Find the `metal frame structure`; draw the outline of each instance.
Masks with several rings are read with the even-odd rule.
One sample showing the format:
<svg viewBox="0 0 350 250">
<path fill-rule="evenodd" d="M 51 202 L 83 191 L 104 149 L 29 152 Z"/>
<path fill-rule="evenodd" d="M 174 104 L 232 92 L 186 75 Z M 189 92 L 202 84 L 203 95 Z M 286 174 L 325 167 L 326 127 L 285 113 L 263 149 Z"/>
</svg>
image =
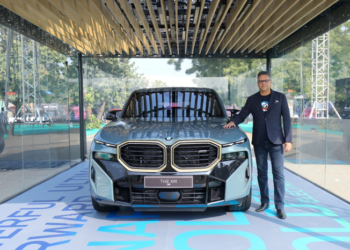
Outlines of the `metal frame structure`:
<svg viewBox="0 0 350 250">
<path fill-rule="evenodd" d="M 89 156 L 85 157 L 86 153 L 86 132 L 85 128 L 84 111 L 84 94 L 83 73 L 82 53 L 78 53 L 78 67 L 77 65 L 78 73 L 79 94 L 79 113 L 80 133 L 80 157 L 83 162 L 87 157 Z"/>
<path fill-rule="evenodd" d="M 25 123 L 31 122 L 35 122 L 39 121 L 41 124 L 44 120 L 41 114 L 46 114 L 47 121 L 53 122 L 50 117 L 43 108 L 43 112 L 40 112 L 41 97 L 40 90 L 40 52 L 39 43 L 35 42 L 35 41 L 21 35 L 21 47 L 22 69 L 22 83 L 23 105 L 21 109 L 20 108 L 15 117 L 15 121 L 21 116 L 21 121 Z M 30 105 L 33 104 L 33 107 Z"/>
<path fill-rule="evenodd" d="M 40 31 L 41 35 L 47 33 L 64 42 L 55 48 L 69 52 L 77 51 L 90 56 L 116 56 L 134 58 L 174 58 L 236 57 L 261 58 L 265 56 L 266 51 L 278 44 L 299 29 L 333 6 L 338 7 L 346 4 L 338 0 L 326 0 L 318 1 L 306 0 L 302 1 L 246 0 L 239 1 L 227 0 L 198 1 L 158 0 L 146 0 L 138 1 L 134 0 L 76 1 L 56 1 L 48 0 L 18 1 L 2 0 L 0 7 L 0 20 L 12 23 L 11 19 L 18 17 L 25 19 L 33 25 L 29 30 Z M 24 28 L 22 24 L 17 25 L 20 29 Z M 12 18 L 1 18 L 7 16 Z"/>
<path fill-rule="evenodd" d="M 329 47 L 330 39 L 329 32 L 327 32 L 313 40 L 312 41 L 312 56 L 311 91 L 311 97 L 312 109 L 310 113 L 309 118 L 313 118 L 313 113 L 315 110 L 315 119 L 324 119 L 329 117 L 329 104 L 333 109 L 340 120 L 341 118 L 334 106 L 329 100 Z"/>
</svg>

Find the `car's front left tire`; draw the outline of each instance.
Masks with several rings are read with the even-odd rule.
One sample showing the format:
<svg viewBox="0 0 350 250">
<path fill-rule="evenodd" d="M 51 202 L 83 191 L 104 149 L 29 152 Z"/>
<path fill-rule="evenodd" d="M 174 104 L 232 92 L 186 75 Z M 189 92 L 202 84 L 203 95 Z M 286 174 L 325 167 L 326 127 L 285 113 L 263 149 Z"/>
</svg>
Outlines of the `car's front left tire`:
<svg viewBox="0 0 350 250">
<path fill-rule="evenodd" d="M 116 211 L 120 208 L 118 206 L 114 206 L 104 205 L 99 204 L 93 197 L 91 197 L 92 203 L 93 206 L 96 211 L 101 212 L 111 212 Z"/>
</svg>

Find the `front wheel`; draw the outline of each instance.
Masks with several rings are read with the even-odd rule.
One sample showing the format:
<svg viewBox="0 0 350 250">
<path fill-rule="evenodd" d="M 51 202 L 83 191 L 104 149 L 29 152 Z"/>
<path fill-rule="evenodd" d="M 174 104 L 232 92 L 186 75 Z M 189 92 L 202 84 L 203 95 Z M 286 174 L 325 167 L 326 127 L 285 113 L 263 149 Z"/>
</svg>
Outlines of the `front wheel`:
<svg viewBox="0 0 350 250">
<path fill-rule="evenodd" d="M 4 142 L 0 142 L 0 155 L 2 153 L 5 147 L 5 142 L 3 141 Z"/>
<path fill-rule="evenodd" d="M 250 208 L 251 204 L 252 190 L 253 189 L 250 189 L 250 193 L 249 194 L 241 205 L 231 205 L 226 207 L 226 210 L 230 212 L 237 211 L 246 211 Z"/>
<path fill-rule="evenodd" d="M 111 212 L 116 211 L 120 208 L 118 206 L 114 206 L 104 205 L 99 204 L 93 197 L 91 197 L 92 203 L 93 206 L 96 211 L 101 212 Z"/>
</svg>

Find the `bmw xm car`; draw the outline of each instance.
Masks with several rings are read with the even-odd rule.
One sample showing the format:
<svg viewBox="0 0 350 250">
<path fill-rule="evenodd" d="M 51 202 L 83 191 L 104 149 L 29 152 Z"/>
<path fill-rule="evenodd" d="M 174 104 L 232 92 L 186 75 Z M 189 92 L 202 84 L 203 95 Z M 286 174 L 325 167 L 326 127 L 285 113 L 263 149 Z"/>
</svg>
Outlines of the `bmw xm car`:
<svg viewBox="0 0 350 250">
<path fill-rule="evenodd" d="M 252 166 L 250 144 L 246 134 L 239 128 L 223 129 L 229 118 L 223 104 L 215 90 L 204 88 L 156 88 L 137 90 L 132 93 L 118 115 L 112 111 L 107 114 L 106 119 L 113 120 L 96 134 L 92 143 L 89 165 L 92 202 L 95 210 L 103 212 L 112 211 L 122 206 L 131 207 L 136 211 L 203 211 L 210 207 L 225 206 L 230 211 L 244 211 L 249 209 L 251 202 Z M 231 110 L 232 114 L 238 110 Z"/>
</svg>

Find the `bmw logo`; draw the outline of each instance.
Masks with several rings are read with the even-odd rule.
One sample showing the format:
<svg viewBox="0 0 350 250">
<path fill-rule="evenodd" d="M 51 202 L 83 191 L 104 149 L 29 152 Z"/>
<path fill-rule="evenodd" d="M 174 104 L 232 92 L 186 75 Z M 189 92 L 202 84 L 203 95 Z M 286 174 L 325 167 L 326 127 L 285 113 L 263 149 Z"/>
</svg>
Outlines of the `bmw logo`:
<svg viewBox="0 0 350 250">
<path fill-rule="evenodd" d="M 167 141 L 169 141 L 173 139 L 171 136 L 169 136 L 164 139 Z"/>
</svg>

